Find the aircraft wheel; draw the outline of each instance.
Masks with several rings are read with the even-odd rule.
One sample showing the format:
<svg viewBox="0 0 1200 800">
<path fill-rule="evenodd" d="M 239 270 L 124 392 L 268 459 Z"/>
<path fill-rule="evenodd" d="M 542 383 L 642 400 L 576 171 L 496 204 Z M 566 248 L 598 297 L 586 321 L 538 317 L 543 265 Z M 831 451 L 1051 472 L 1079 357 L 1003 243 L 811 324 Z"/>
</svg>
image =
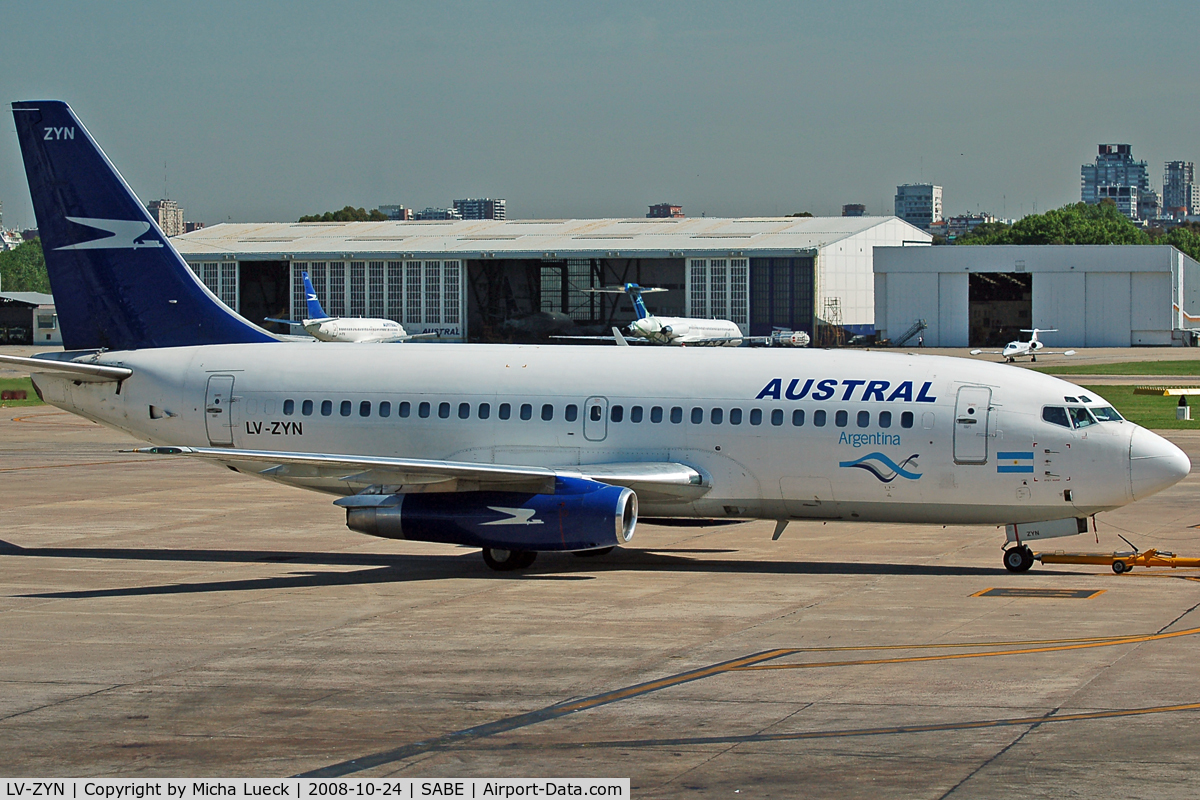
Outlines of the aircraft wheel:
<svg viewBox="0 0 1200 800">
<path fill-rule="evenodd" d="M 1034 560 L 1032 552 L 1027 546 L 1022 545 L 1005 550 L 1003 558 L 1004 565 L 1007 570 L 1014 573 L 1019 573 L 1027 571 L 1031 568 Z"/>
<path fill-rule="evenodd" d="M 1119 560 L 1115 560 L 1112 565 L 1113 572 L 1117 574 L 1121 574 L 1129 570 L 1131 568 L 1124 562 Z"/>
<path fill-rule="evenodd" d="M 588 558 L 602 556 L 614 551 L 615 547 L 611 546 L 608 547 L 583 551 L 577 551 L 573 552 L 573 555 L 580 558 Z"/>
<path fill-rule="evenodd" d="M 489 568 L 498 571 L 510 571 L 527 568 L 535 561 L 537 553 L 533 551 L 515 551 L 496 548 L 486 548 L 482 550 L 483 559 Z"/>
</svg>

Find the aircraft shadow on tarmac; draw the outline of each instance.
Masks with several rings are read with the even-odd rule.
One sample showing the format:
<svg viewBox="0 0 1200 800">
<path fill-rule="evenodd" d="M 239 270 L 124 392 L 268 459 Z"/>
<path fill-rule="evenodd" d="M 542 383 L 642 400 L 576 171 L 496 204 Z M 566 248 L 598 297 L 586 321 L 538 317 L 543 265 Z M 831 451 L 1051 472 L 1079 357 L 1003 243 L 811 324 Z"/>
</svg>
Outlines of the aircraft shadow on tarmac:
<svg viewBox="0 0 1200 800">
<path fill-rule="evenodd" d="M 1000 576 L 1008 574 L 1001 568 L 942 565 L 689 558 L 689 554 L 706 555 L 737 552 L 733 550 L 685 549 L 644 550 L 624 548 L 599 558 L 578 559 L 567 555 L 543 554 L 536 567 L 524 572 L 497 573 L 485 567 L 473 547 L 458 555 L 400 555 L 282 551 L 59 547 L 25 548 L 0 540 L 0 557 L 18 557 L 247 564 L 272 564 L 321 567 L 364 567 L 350 572 L 304 571 L 269 577 L 86 590 L 30 593 L 22 597 L 73 599 L 283 589 L 381 583 L 401 583 L 463 577 L 491 580 L 590 580 L 601 572 L 654 572 L 733 573 L 769 575 L 892 575 L 921 576 Z M 1041 569 L 1038 574 L 1075 574 Z"/>
</svg>

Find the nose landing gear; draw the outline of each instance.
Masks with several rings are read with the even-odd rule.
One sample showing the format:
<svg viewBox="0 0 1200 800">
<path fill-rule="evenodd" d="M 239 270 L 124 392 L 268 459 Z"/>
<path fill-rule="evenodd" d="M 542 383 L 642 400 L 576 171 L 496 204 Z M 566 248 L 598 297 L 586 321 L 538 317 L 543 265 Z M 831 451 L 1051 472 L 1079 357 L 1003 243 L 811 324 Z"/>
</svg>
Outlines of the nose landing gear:
<svg viewBox="0 0 1200 800">
<path fill-rule="evenodd" d="M 1004 565 L 1007 570 L 1014 573 L 1022 573 L 1028 571 L 1031 567 L 1034 561 L 1034 557 L 1033 553 L 1029 547 L 1025 545 L 1018 545 L 1004 550 L 1003 561 Z"/>
</svg>

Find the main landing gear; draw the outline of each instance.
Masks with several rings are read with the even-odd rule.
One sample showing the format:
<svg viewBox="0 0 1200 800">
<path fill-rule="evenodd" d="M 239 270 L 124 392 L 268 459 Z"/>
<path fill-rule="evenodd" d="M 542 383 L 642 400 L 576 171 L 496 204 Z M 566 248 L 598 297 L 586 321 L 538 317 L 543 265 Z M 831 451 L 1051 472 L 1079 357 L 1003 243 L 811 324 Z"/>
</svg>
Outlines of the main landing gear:
<svg viewBox="0 0 1200 800">
<path fill-rule="evenodd" d="M 1029 547 L 1025 545 L 1018 545 L 1004 550 L 1003 561 L 1004 565 L 1007 570 L 1014 573 L 1020 573 L 1028 571 L 1031 567 L 1035 559 L 1033 553 Z"/>
<path fill-rule="evenodd" d="M 489 568 L 498 571 L 509 571 L 527 568 L 533 564 L 537 556 L 537 551 L 529 551 L 509 550 L 485 547 L 482 551 L 483 559 Z"/>
</svg>

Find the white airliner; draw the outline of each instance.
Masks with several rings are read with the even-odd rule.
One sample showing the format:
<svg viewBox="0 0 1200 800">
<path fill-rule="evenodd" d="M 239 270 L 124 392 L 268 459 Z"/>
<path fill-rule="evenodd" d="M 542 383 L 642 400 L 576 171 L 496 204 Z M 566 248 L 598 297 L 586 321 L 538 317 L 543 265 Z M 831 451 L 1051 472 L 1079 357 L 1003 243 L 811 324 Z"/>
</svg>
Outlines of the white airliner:
<svg viewBox="0 0 1200 800">
<path fill-rule="evenodd" d="M 655 316 L 644 305 L 643 294 L 668 291 L 662 288 L 642 287 L 634 283 L 627 283 L 622 286 L 595 288 L 586 291 L 598 293 L 628 294 L 633 302 L 637 317 L 627 328 L 633 340 L 652 344 L 682 346 L 738 346 L 744 343 L 784 346 L 808 346 L 809 336 L 803 332 L 778 330 L 770 336 L 753 337 L 744 335 L 736 324 L 730 320 Z M 625 339 L 615 327 L 614 336 L 618 344 L 627 344 Z M 564 336 L 559 338 L 600 338 L 607 341 L 608 337 L 578 337 Z"/>
<path fill-rule="evenodd" d="M 1057 329 L 1021 329 L 1021 332 L 1032 333 L 1029 341 L 1016 340 L 1008 343 L 1002 351 L 988 351 L 976 349 L 970 351 L 971 355 L 977 355 L 985 353 L 1002 355 L 1006 363 L 1012 363 L 1018 358 L 1029 356 L 1032 362 L 1036 362 L 1038 354 L 1047 355 L 1060 355 L 1070 356 L 1075 354 L 1076 350 L 1060 351 L 1044 350 L 1044 343 L 1037 338 L 1039 333 L 1057 332 Z"/>
<path fill-rule="evenodd" d="M 14 113 L 67 350 L 51 359 L 0 356 L 0 361 L 26 366 L 45 401 L 153 444 L 140 452 L 207 459 L 249 475 L 338 495 L 350 528 L 372 535 L 479 547 L 490 567 L 507 570 L 528 566 L 539 551 L 599 552 L 631 540 L 638 516 L 776 520 L 777 537 L 789 519 L 1007 525 L 1010 541 L 1003 563 L 1015 572 L 1033 564 L 1030 540 L 1078 532 L 1089 515 L 1118 508 L 1178 483 L 1191 469 L 1187 456 L 1170 442 L 1120 417 L 1101 397 L 1057 378 L 969 360 L 876 352 L 473 345 L 428 348 L 312 343 L 281 345 L 226 309 L 195 279 L 65 103 L 42 101 L 14 104 Z M 141 235 L 103 240 L 69 218 L 147 222 Z"/>
<path fill-rule="evenodd" d="M 320 341 L 353 343 L 374 342 L 398 342 L 434 335 L 426 334 L 408 335 L 400 323 L 390 319 L 345 317 L 330 317 L 322 308 L 307 272 L 301 272 L 306 295 L 306 303 L 309 317 L 299 322 L 266 317 L 266 321 L 289 325 L 299 324 L 312 336 Z"/>
</svg>

